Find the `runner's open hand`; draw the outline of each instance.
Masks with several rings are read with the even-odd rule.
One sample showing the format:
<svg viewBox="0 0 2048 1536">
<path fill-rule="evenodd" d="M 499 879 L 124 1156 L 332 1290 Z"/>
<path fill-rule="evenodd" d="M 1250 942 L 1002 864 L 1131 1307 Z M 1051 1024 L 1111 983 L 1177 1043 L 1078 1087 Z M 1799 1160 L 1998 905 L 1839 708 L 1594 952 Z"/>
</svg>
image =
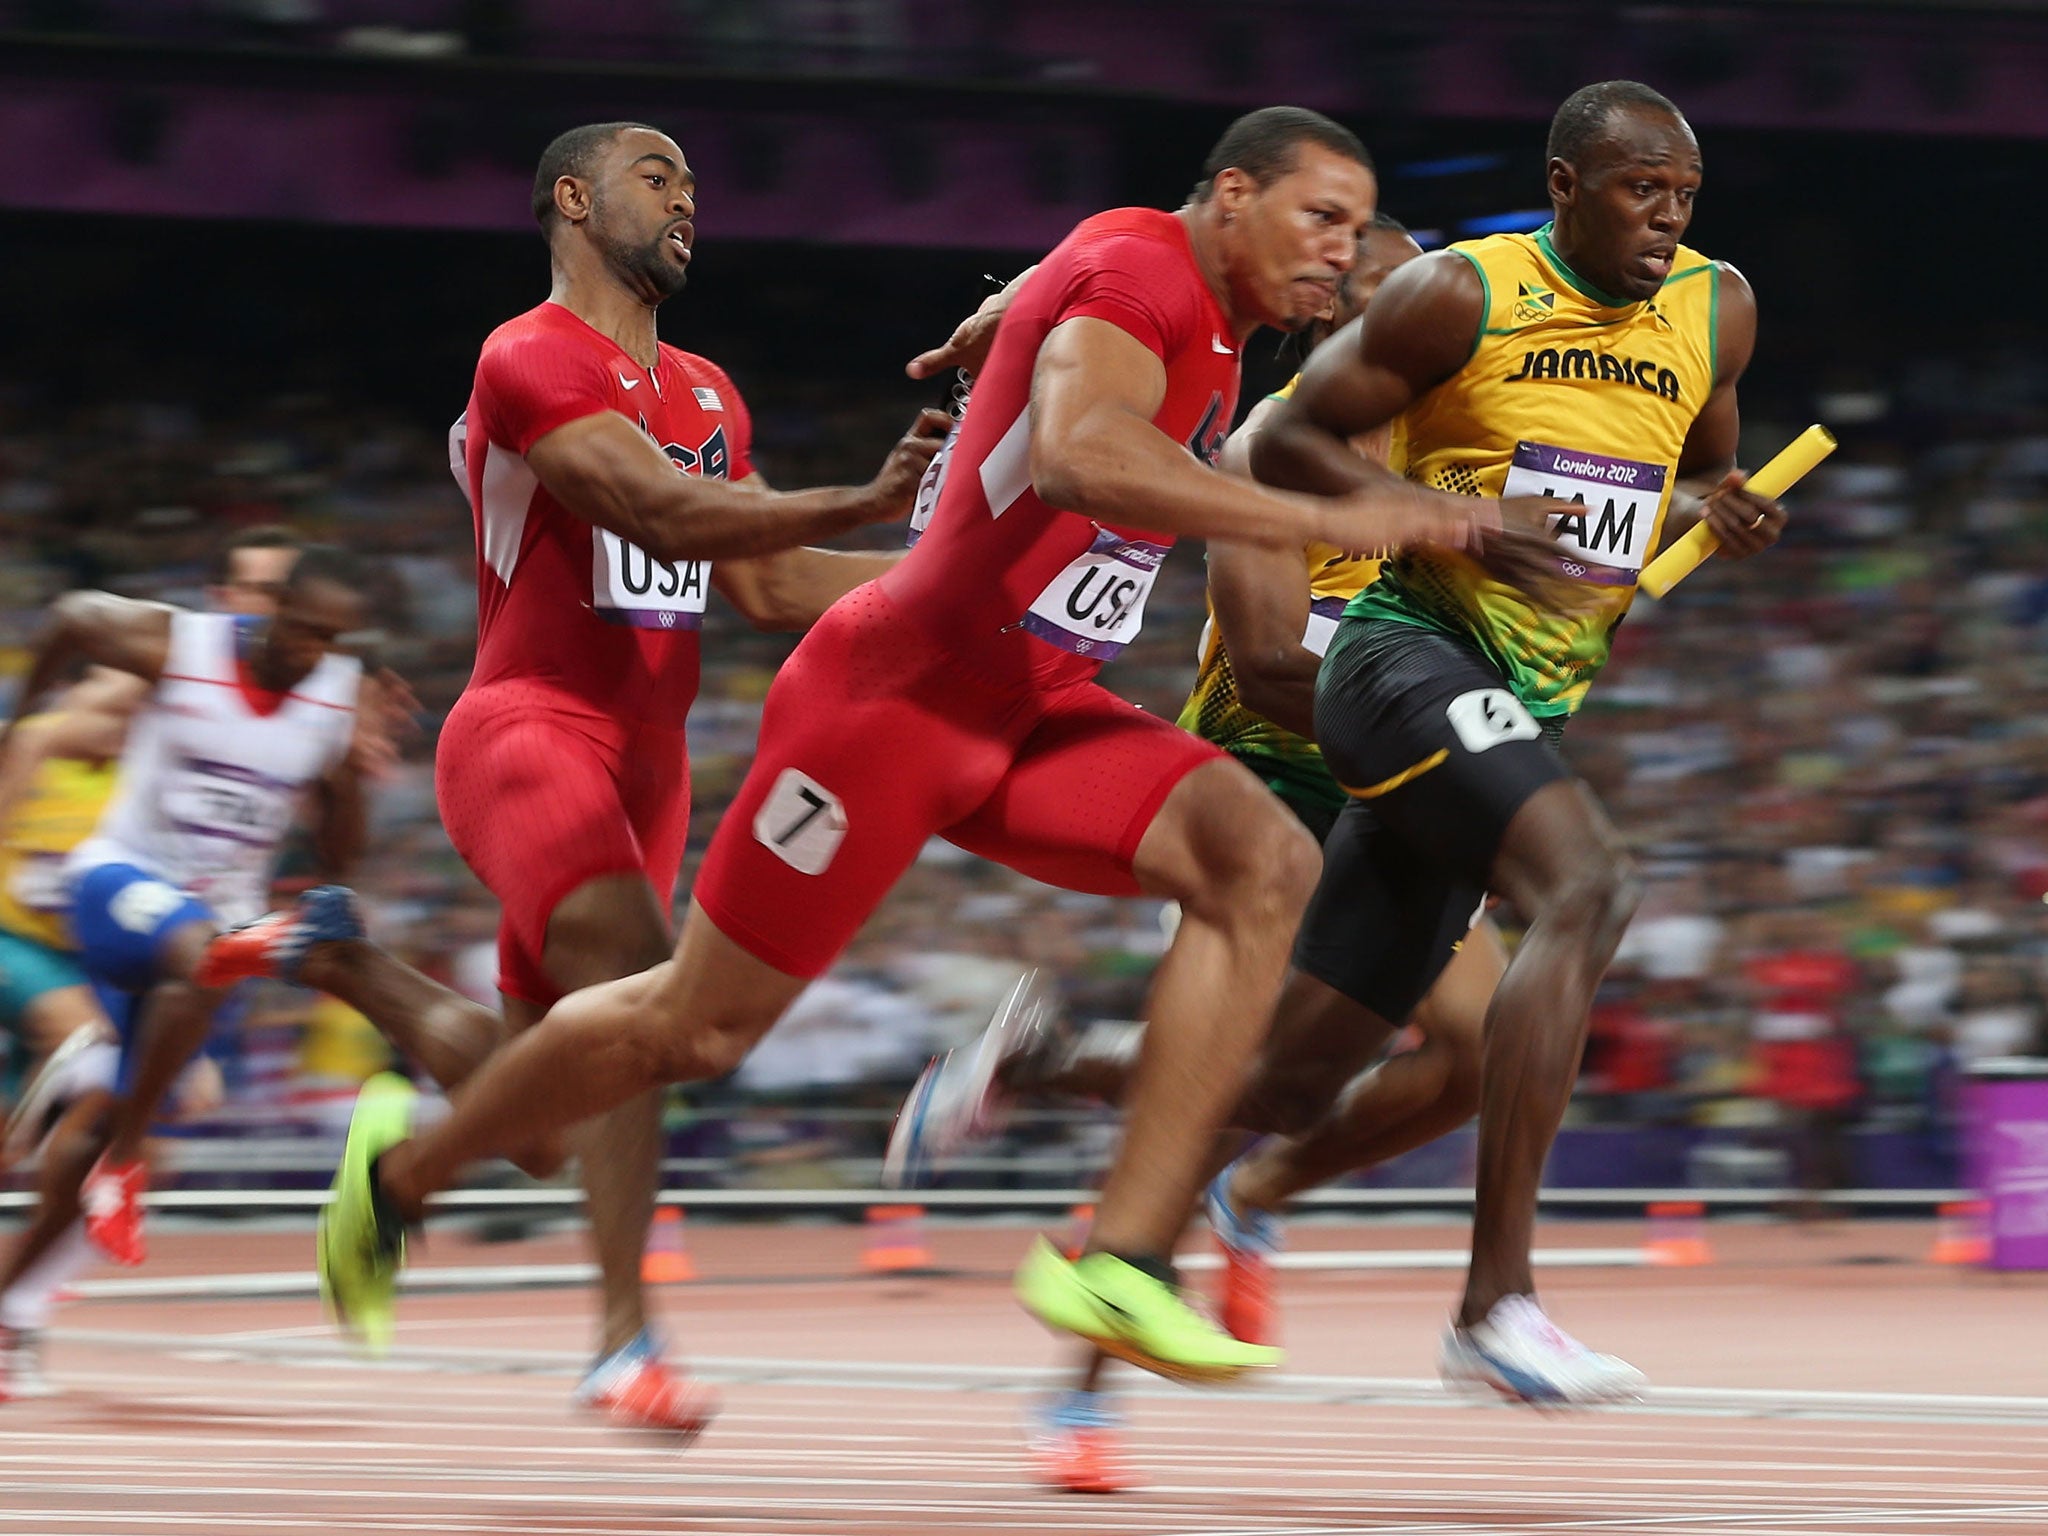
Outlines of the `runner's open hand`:
<svg viewBox="0 0 2048 1536">
<path fill-rule="evenodd" d="M 1539 606 L 1558 612 L 1573 612 L 1585 606 L 1590 589 L 1569 570 L 1556 543 L 1550 519 L 1557 513 L 1559 504 L 1553 497 L 1521 496 L 1490 501 L 1491 513 L 1479 520 L 1479 544 L 1475 555 L 1495 578 L 1530 596 Z"/>
<path fill-rule="evenodd" d="M 919 354 L 906 365 L 906 373 L 913 379 L 932 378 L 954 367 L 975 375 L 983 366 L 994 340 L 998 325 L 1024 278 L 1033 267 L 984 300 L 974 313 L 959 324 L 944 345 Z"/>
<path fill-rule="evenodd" d="M 354 735 L 350 747 L 350 763 L 357 773 L 372 780 L 388 777 L 395 769 L 401 755 L 401 741 L 421 733 L 417 718 L 423 706 L 409 684 L 393 670 L 381 667 L 365 674 L 359 691 Z"/>
</svg>

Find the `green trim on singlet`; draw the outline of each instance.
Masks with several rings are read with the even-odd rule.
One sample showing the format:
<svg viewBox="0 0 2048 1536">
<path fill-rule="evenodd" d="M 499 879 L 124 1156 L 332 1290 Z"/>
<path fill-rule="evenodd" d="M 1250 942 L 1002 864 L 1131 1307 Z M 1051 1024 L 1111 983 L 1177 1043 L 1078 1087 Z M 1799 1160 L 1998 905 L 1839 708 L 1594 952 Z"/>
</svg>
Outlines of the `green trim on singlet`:
<svg viewBox="0 0 2048 1536">
<path fill-rule="evenodd" d="M 1715 384 L 1719 383 L 1718 320 L 1720 282 L 1720 268 L 1718 263 L 1708 262 L 1670 276 L 1663 286 L 1667 289 L 1676 283 L 1709 272 L 1713 277 L 1709 301 L 1709 341 L 1711 370 Z"/>
<path fill-rule="evenodd" d="M 1713 269 L 1713 284 L 1710 297 L 1710 352 L 1715 388 L 1720 382 L 1718 342 L 1718 315 L 1721 274 L 1716 264 Z"/>
<path fill-rule="evenodd" d="M 1300 785 L 1284 780 L 1266 780 L 1266 786 L 1314 837 L 1319 845 L 1326 841 L 1344 805 L 1324 799 L 1319 793 L 1312 793 Z"/>
<path fill-rule="evenodd" d="M 1307 820 L 1304 808 L 1334 811 L 1342 807 L 1347 798 L 1342 788 L 1318 756 L 1305 759 L 1285 757 L 1242 746 L 1225 749 L 1227 754 L 1257 776 L 1267 788 Z"/>
<path fill-rule="evenodd" d="M 1488 323 L 1492 315 L 1492 302 L 1490 282 L 1482 264 L 1472 253 L 1452 247 L 1454 253 L 1464 258 L 1473 269 L 1482 284 L 1483 303 L 1480 327 L 1476 329 L 1468 355 L 1461 367 L 1469 363 L 1477 353 L 1486 335 L 1506 333 L 1490 327 Z"/>
<path fill-rule="evenodd" d="M 1610 308 L 1628 308 L 1644 302 L 1615 296 L 1596 286 L 1577 273 L 1557 252 L 1551 240 L 1552 223 L 1547 223 L 1534 233 L 1534 240 L 1547 262 L 1558 271 L 1575 291 L 1601 305 Z"/>
</svg>

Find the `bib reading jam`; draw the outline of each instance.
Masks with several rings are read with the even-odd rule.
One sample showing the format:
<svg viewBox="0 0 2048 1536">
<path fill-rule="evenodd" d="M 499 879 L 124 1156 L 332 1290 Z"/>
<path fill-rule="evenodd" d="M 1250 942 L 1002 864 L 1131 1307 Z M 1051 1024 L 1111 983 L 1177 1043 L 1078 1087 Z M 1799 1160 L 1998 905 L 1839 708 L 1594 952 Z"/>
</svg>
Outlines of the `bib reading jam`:
<svg viewBox="0 0 2048 1536">
<path fill-rule="evenodd" d="M 1562 572 L 1586 587 L 1585 601 L 1570 615 L 1543 608 L 1463 553 L 1433 549 L 1404 555 L 1346 609 L 1350 614 L 1436 628 L 1469 639 L 1490 657 L 1532 715 L 1549 718 L 1573 712 L 1610 653 L 1613 632 L 1628 609 L 1645 559 L 1655 550 L 1684 442 L 1715 381 L 1718 268 L 1682 245 L 1655 300 L 1630 303 L 1601 292 L 1571 271 L 1555 253 L 1548 226 L 1533 235 L 1501 235 L 1450 246 L 1478 272 L 1486 298 L 1481 328 L 1467 365 L 1411 406 L 1402 418 L 1407 477 L 1442 490 L 1477 496 L 1550 496 L 1560 504 L 1551 518 Z"/>
<path fill-rule="evenodd" d="M 931 515 L 910 556 L 882 579 L 883 590 L 960 665 L 999 685 L 1051 686 L 1091 676 L 1139 634 L 1150 589 L 1172 536 L 1131 525 L 1110 524 L 1046 504 L 1035 492 L 1030 467 L 1031 393 L 1039 346 L 1059 324 L 1082 317 L 1113 324 L 1161 359 L 1167 388 L 1152 424 L 1212 465 L 1236 406 L 1239 360 L 1229 321 L 1203 281 L 1181 221 L 1169 212 L 1127 208 L 1098 215 L 1079 225 L 1022 286 L 1005 317 L 965 419 L 920 495 Z"/>
</svg>

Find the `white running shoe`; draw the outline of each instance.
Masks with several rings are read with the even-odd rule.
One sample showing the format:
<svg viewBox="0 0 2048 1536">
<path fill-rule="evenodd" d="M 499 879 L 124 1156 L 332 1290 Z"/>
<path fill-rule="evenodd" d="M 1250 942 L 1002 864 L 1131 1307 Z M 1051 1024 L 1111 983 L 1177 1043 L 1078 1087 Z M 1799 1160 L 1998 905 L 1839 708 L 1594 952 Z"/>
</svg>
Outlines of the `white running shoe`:
<svg viewBox="0 0 2048 1536">
<path fill-rule="evenodd" d="M 25 1083 L 5 1123 L 4 1141 L 0 1141 L 0 1161 L 10 1166 L 25 1163 L 39 1148 L 65 1108 L 85 1091 L 94 1088 L 113 1088 L 118 1068 L 118 1038 L 107 1023 L 94 1019 L 73 1029 Z"/>
<path fill-rule="evenodd" d="M 37 1331 L 10 1328 L 0 1325 L 0 1402 L 55 1396 L 56 1389 L 43 1374 L 41 1367 L 41 1334 Z"/>
<path fill-rule="evenodd" d="M 1445 1332 L 1440 1355 L 1440 1373 L 1447 1386 L 1457 1389 L 1488 1388 L 1506 1398 L 1539 1406 L 1571 1406 L 1639 1400 L 1647 1384 L 1646 1376 L 1619 1358 L 1592 1351 L 1556 1327 L 1530 1295 L 1510 1295 L 1497 1302 L 1484 1321 L 1468 1329 L 1454 1325 Z"/>
<path fill-rule="evenodd" d="M 917 1079 L 894 1123 L 881 1168 L 884 1186 L 900 1188 L 919 1182 L 940 1162 L 1002 1129 L 1011 1100 L 997 1077 L 1000 1067 L 1042 1048 L 1058 1023 L 1058 1006 L 1052 992 L 1035 968 L 1018 979 L 977 1039 L 932 1060 Z"/>
</svg>

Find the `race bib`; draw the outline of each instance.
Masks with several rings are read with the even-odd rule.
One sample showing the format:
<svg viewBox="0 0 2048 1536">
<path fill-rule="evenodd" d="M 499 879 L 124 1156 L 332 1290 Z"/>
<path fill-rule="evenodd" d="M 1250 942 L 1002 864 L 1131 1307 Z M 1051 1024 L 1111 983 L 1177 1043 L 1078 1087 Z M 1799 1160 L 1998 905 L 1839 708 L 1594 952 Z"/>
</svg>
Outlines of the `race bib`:
<svg viewBox="0 0 2048 1536">
<path fill-rule="evenodd" d="M 1027 631 L 1064 650 L 1103 661 L 1115 656 L 1141 632 L 1144 606 L 1168 547 L 1098 529 L 1090 548 L 1061 571 L 1030 606 L 1021 623 Z"/>
<path fill-rule="evenodd" d="M 299 786 L 278 781 L 261 774 L 221 764 L 188 767 L 171 775 L 162 799 L 165 818 L 180 831 L 266 848 L 274 847 L 289 824 Z"/>
<path fill-rule="evenodd" d="M 1629 585 L 1635 583 L 1648 553 L 1666 483 L 1668 466 L 1519 441 L 1502 492 L 1503 496 L 1548 496 L 1577 505 L 1549 516 L 1566 575 L 1600 585 Z"/>
<path fill-rule="evenodd" d="M 32 911 L 48 913 L 64 913 L 70 908 L 70 883 L 66 874 L 67 855 L 60 853 L 27 852 L 22 854 L 9 882 L 9 894 L 20 907 Z"/>
<path fill-rule="evenodd" d="M 944 484 L 951 457 L 960 434 L 956 424 L 927 468 L 919 484 L 908 525 L 906 544 L 912 547 L 919 541 L 930 522 Z"/>
<path fill-rule="evenodd" d="M 659 560 L 637 545 L 604 528 L 593 529 L 593 609 L 608 622 L 638 627 L 669 629 L 698 629 L 705 611 L 711 568 L 710 561 L 691 561 L 678 564 Z"/>
<path fill-rule="evenodd" d="M 770 789 L 753 821 L 754 837 L 773 854 L 803 874 L 818 875 L 829 866 L 848 830 L 848 820 L 842 801 L 816 781 L 793 767 L 784 769 Z"/>
<path fill-rule="evenodd" d="M 1507 689 L 1492 688 L 1469 691 L 1453 699 L 1446 707 L 1446 717 L 1467 752 L 1478 755 L 1508 742 L 1541 739 L 1542 728 L 1515 695 Z"/>
<path fill-rule="evenodd" d="M 1330 596 L 1313 600 L 1302 641 L 1303 647 L 1319 657 L 1325 656 L 1347 601 L 1342 597 Z"/>
</svg>

